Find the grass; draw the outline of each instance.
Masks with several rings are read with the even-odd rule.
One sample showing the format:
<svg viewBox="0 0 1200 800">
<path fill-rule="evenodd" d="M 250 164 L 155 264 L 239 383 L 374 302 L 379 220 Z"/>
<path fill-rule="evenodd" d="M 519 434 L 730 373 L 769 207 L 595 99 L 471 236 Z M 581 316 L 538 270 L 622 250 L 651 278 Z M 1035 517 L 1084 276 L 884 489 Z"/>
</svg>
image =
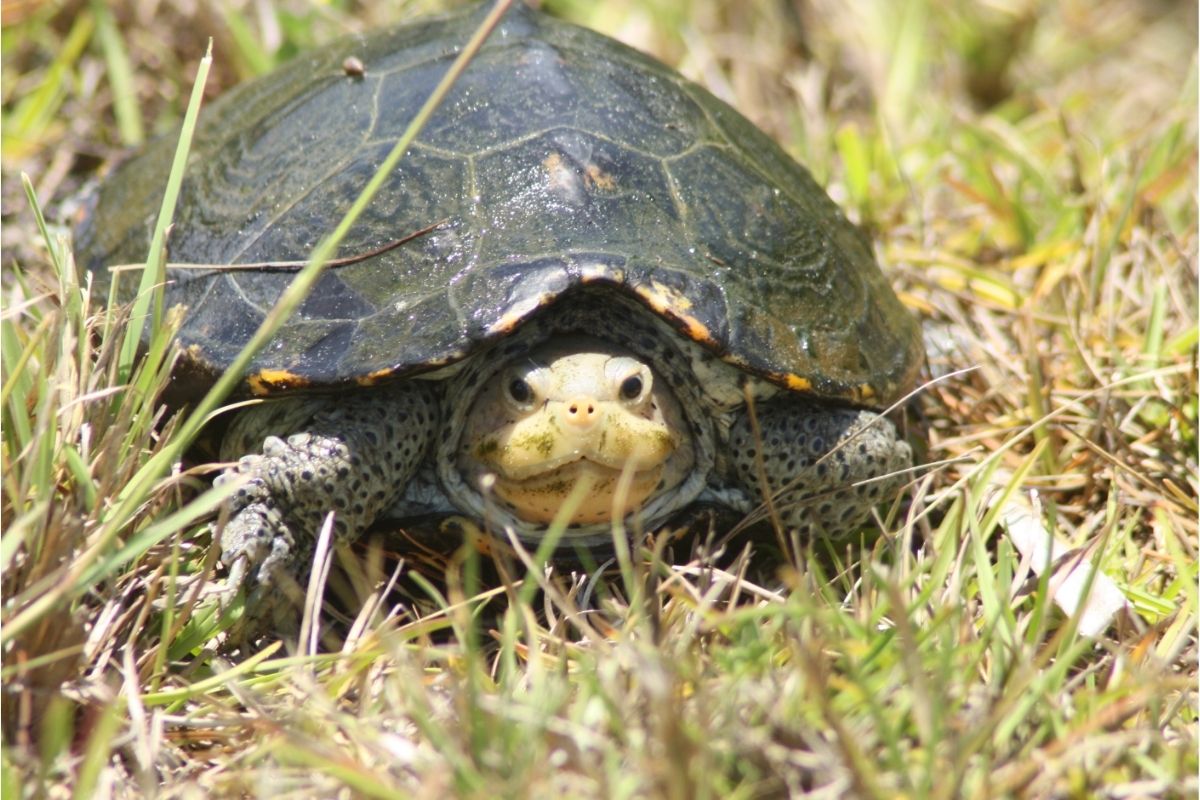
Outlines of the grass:
<svg viewBox="0 0 1200 800">
<path fill-rule="evenodd" d="M 483 582 L 477 557 L 450 562 L 444 581 L 427 581 L 401 561 L 407 601 L 385 591 L 396 562 L 371 549 L 345 554 L 326 591 L 336 600 L 314 638 L 246 650 L 220 646 L 223 626 L 199 596 L 216 561 L 207 526 L 218 501 L 201 466 L 179 460 L 192 420 L 167 413 L 156 401 L 171 369 L 165 334 L 137 365 L 122 359 L 128 319 L 76 281 L 66 234 L 75 190 L 122 147 L 179 123 L 209 35 L 216 43 L 206 95 L 346 30 L 370 28 L 437 3 L 349 13 L 341 3 L 295 3 L 285 11 L 227 0 L 220 11 L 184 21 L 172 3 L 147 18 L 144 4 L 6 6 L 3 36 L 3 316 L 2 360 L 3 772 L 3 796 L 534 796 L 1185 797 L 1197 794 L 1197 404 L 1196 55 L 1194 9 L 1171 3 L 805 3 L 795 17 L 783 5 L 680 1 L 546 4 L 660 56 L 735 104 L 797 155 L 878 243 L 884 269 L 926 327 L 934 383 L 915 402 L 933 469 L 913 482 L 910 507 L 885 519 L 885 534 L 860 548 L 820 547 L 774 575 L 743 554 L 722 569 L 641 552 L 589 603 L 585 580 L 501 561 L 509 581 Z M 1133 610 L 1095 637 L 1081 636 L 1008 536 L 1008 512 L 1036 493 L 1035 518 L 1120 587 Z M 24 171 L 50 219 L 39 226 L 18 175 Z"/>
</svg>

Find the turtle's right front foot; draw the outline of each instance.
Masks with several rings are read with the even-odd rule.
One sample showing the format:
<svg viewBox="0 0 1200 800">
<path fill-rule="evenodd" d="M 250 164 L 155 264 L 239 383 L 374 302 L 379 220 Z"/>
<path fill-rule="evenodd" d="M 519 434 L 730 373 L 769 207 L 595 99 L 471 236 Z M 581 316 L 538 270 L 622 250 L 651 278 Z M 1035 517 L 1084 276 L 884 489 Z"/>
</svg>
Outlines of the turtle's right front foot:
<svg viewBox="0 0 1200 800">
<path fill-rule="evenodd" d="M 291 563 L 296 542 L 278 510 L 268 503 L 259 501 L 250 504 L 233 514 L 221 532 L 222 560 L 229 569 L 226 585 L 226 603 L 249 579 L 259 585 L 269 586 L 275 583 L 277 575 Z"/>
<path fill-rule="evenodd" d="M 340 437 L 302 432 L 283 438 L 272 435 L 264 437 L 261 455 L 247 455 L 215 480 L 216 485 L 238 479 L 245 482 L 230 499 L 232 513 L 221 534 L 222 561 L 230 568 L 225 591 L 230 599 L 242 588 L 280 588 L 280 582 L 294 577 L 297 570 L 308 562 L 322 522 L 329 510 L 337 510 L 334 525 L 339 536 L 366 526 L 374 509 L 350 504 L 339 478 L 359 466 L 359 458 Z"/>
<path fill-rule="evenodd" d="M 333 535 L 350 539 L 362 533 L 405 486 L 424 458 L 436 417 L 434 394 L 427 386 L 406 384 L 350 398 L 299 398 L 254 407 L 238 414 L 221 447 L 226 458 L 257 450 L 261 442 L 261 454 L 242 455 L 216 482 L 243 481 L 230 500 L 232 514 L 221 534 L 222 560 L 229 568 L 225 595 L 231 599 L 244 586 L 258 596 L 276 594 L 310 565 L 313 549 L 325 518 L 333 511 Z"/>
</svg>

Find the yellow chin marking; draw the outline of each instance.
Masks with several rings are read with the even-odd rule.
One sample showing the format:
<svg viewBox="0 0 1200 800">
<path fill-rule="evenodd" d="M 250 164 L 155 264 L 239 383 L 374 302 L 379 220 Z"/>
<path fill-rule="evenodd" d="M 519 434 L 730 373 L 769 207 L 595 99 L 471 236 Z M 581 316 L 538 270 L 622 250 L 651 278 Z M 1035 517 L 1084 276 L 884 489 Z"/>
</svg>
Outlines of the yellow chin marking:
<svg viewBox="0 0 1200 800">
<path fill-rule="evenodd" d="M 560 508 L 578 481 L 586 476 L 591 482 L 591 487 L 573 515 L 567 522 L 571 525 L 585 525 L 612 521 L 614 508 L 622 518 L 638 507 L 653 493 L 661 478 L 663 470 L 662 465 L 635 473 L 626 491 L 621 491 L 621 470 L 605 467 L 584 458 L 520 481 L 496 476 L 494 492 L 514 508 L 517 516 L 526 521 L 544 524 L 552 522 Z"/>
</svg>

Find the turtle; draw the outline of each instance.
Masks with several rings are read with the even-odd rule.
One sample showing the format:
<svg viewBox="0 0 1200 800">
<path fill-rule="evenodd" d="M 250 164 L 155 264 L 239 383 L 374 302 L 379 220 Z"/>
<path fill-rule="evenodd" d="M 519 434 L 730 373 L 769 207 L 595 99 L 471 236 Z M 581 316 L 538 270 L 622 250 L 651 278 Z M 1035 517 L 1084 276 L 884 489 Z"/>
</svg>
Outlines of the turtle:
<svg viewBox="0 0 1200 800">
<path fill-rule="evenodd" d="M 262 401 L 236 413 L 220 448 L 229 465 L 218 481 L 239 480 L 220 539 L 231 584 L 267 587 L 304 566 L 328 511 L 338 536 L 355 537 L 379 521 L 453 512 L 524 543 L 538 543 L 556 523 L 564 546 L 599 547 L 620 530 L 652 530 L 699 502 L 747 513 L 771 495 L 779 523 L 801 536 L 843 537 L 868 525 L 873 506 L 897 493 L 913 460 L 911 447 L 882 412 L 913 387 L 924 357 L 918 328 L 878 267 L 869 238 L 850 222 L 804 167 L 732 107 L 661 63 L 615 40 L 517 3 L 504 16 L 343 243 L 305 302 L 242 376 L 242 394 Z M 170 267 L 165 302 L 184 307 L 175 381 L 197 392 L 228 367 L 294 275 L 284 265 L 302 260 L 343 215 L 488 10 L 474 7 L 331 43 L 231 91 L 200 115 L 168 246 Z M 120 166 L 104 181 L 75 238 L 79 261 L 105 291 L 109 266 L 144 259 L 174 145 L 169 136 Z"/>
</svg>

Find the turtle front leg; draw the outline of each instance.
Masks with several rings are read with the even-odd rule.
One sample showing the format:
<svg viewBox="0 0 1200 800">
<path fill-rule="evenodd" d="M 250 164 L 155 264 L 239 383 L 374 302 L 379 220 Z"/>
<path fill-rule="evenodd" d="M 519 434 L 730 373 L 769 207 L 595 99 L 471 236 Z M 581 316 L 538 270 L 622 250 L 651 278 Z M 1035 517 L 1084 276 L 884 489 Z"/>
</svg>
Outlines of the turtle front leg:
<svg viewBox="0 0 1200 800">
<path fill-rule="evenodd" d="M 912 452 L 889 421 L 872 412 L 841 408 L 831 408 L 800 400 L 789 399 L 761 405 L 755 410 L 760 431 L 756 437 L 746 413 L 734 423 L 729 436 L 737 482 L 754 497 L 763 496 L 757 459 L 760 452 L 767 486 L 784 526 L 805 536 L 839 537 L 858 531 L 868 520 L 873 507 L 896 492 L 906 479 L 903 475 L 884 477 L 912 467 Z"/>
<path fill-rule="evenodd" d="M 222 442 L 222 457 L 239 461 L 216 480 L 222 482 L 245 476 L 250 479 L 232 496 L 232 515 L 221 534 L 222 560 L 231 568 L 226 589 L 236 591 L 253 573 L 259 585 L 271 585 L 280 572 L 301 569 L 310 558 L 319 528 L 328 512 L 334 511 L 334 531 L 339 537 L 352 538 L 363 531 L 401 494 L 425 457 L 437 427 L 438 413 L 434 388 L 423 382 L 416 381 L 346 397 L 336 396 L 285 399 L 241 411 Z"/>
</svg>

